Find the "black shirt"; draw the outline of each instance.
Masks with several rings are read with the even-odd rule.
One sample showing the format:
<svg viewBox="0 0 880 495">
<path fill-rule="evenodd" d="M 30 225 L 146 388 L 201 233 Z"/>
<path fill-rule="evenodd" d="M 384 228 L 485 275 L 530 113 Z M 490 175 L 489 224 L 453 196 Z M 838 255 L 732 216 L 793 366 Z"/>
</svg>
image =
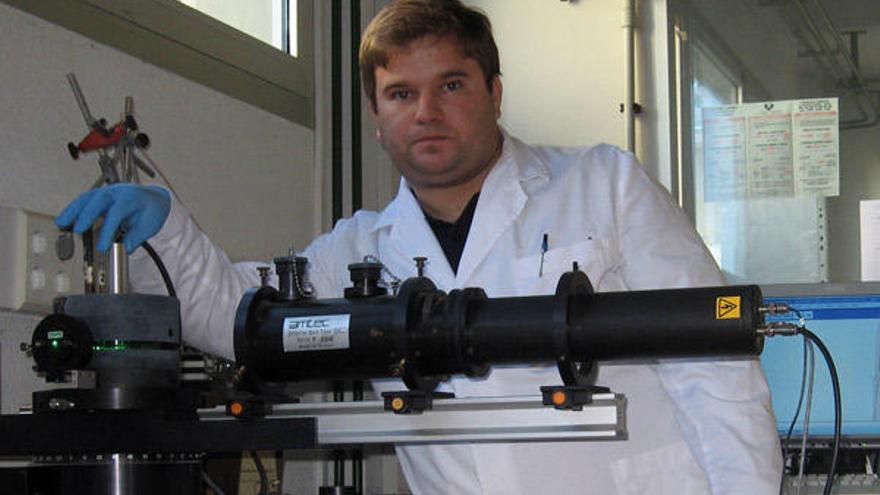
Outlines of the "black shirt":
<svg viewBox="0 0 880 495">
<path fill-rule="evenodd" d="M 478 192 L 471 199 L 458 219 L 453 223 L 449 223 L 432 217 L 427 212 L 423 212 L 428 223 L 435 235 L 454 273 L 457 273 L 458 266 L 464 249 L 475 211 L 479 196 Z"/>
</svg>

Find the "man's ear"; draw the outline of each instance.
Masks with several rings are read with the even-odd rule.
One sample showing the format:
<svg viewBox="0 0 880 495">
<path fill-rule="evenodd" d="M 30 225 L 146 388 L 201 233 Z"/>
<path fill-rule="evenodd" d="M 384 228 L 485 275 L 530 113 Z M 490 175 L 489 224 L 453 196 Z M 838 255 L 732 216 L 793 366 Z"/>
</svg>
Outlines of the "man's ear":
<svg viewBox="0 0 880 495">
<path fill-rule="evenodd" d="M 375 135 L 378 143 L 382 144 L 382 134 L 377 112 L 377 107 L 371 99 L 368 103 L 368 109 L 373 120 L 374 124 L 376 127 Z"/>
<path fill-rule="evenodd" d="M 499 74 L 493 77 L 491 84 L 491 96 L 493 100 L 493 104 L 495 109 L 496 119 L 500 118 L 501 114 L 501 106 L 503 89 L 501 80 Z"/>
</svg>

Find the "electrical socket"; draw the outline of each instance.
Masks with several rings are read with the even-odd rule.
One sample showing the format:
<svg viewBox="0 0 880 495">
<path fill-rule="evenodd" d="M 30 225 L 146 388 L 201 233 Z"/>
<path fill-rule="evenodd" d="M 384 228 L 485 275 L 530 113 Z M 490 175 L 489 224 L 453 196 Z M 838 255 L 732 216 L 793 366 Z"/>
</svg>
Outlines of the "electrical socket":
<svg viewBox="0 0 880 495">
<path fill-rule="evenodd" d="M 60 260 L 56 250 L 56 242 L 62 233 L 54 224 L 54 217 L 17 208 L 0 206 L 0 291 L 0 307 L 8 310 L 41 313 L 52 313 L 53 298 L 83 292 L 82 249 L 81 243 L 73 242 L 73 255 L 65 261 Z"/>
</svg>

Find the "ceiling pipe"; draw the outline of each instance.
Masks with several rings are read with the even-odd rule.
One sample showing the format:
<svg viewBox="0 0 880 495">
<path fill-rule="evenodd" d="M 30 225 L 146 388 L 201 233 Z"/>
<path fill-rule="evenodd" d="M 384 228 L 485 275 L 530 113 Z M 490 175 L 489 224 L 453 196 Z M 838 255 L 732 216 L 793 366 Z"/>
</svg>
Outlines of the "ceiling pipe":
<svg viewBox="0 0 880 495">
<path fill-rule="evenodd" d="M 794 0 L 798 7 L 810 31 L 820 46 L 823 54 L 831 55 L 832 64 L 839 73 L 846 73 L 848 68 L 851 78 L 856 84 L 855 91 L 865 98 L 869 104 L 870 112 L 863 108 L 861 101 L 857 97 L 856 101 L 859 111 L 864 117 L 840 122 L 840 129 L 856 129 L 874 127 L 880 120 L 880 112 L 878 112 L 877 103 L 869 90 L 866 82 L 850 52 L 848 51 L 845 43 L 824 6 L 818 2 L 814 2 L 818 11 L 832 36 L 837 47 L 832 48 L 825 39 L 819 27 L 813 19 L 806 7 L 803 0 Z M 842 67 L 835 54 L 842 54 L 846 67 Z"/>
</svg>

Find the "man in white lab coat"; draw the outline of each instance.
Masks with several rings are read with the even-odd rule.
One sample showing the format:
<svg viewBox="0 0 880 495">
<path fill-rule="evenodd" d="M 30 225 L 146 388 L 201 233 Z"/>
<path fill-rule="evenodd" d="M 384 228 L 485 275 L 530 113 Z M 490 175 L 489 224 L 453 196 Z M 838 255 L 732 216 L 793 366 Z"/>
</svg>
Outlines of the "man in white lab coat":
<svg viewBox="0 0 880 495">
<path fill-rule="evenodd" d="M 502 92 L 497 52 L 487 18 L 455 1 L 400 0 L 383 9 L 366 30 L 361 49 L 362 77 L 381 143 L 403 176 L 397 197 L 381 212 L 359 212 L 316 240 L 302 254 L 310 259 L 310 278 L 319 298 L 336 298 L 349 283 L 347 265 L 372 254 L 400 279 L 416 275 L 414 256 L 428 257 L 426 274 L 441 290 L 482 286 L 490 297 L 553 293 L 558 277 L 577 261 L 598 291 L 664 288 L 723 284 L 721 274 L 686 217 L 628 154 L 606 145 L 583 149 L 529 148 L 498 126 Z M 766 381 L 756 359 L 688 360 L 600 365 L 596 382 L 627 396 L 627 441 L 498 443 L 408 446 L 396 449 L 414 494 L 533 494 L 542 493 L 649 494 L 771 494 L 779 490 L 781 459 Z M 185 339 L 204 350 L 232 357 L 232 317 L 244 290 L 259 283 L 254 263 L 232 264 L 195 226 L 180 204 L 172 200 L 167 219 L 161 214 L 152 243 L 168 266 L 181 299 Z M 555 366 L 510 366 L 494 368 L 486 378 L 455 377 L 441 386 L 460 397 L 537 394 L 539 386 L 559 382 Z M 144 256 L 132 257 L 133 284 L 143 291 L 162 291 L 162 285 Z M 400 384 L 376 380 L 376 390 L 399 389 Z M 113 207 L 91 209 L 83 225 Z M 145 203 L 154 204 L 164 194 L 152 191 Z M 80 212 L 64 212 L 62 224 Z M 136 225 L 132 213 L 124 221 Z"/>
</svg>

